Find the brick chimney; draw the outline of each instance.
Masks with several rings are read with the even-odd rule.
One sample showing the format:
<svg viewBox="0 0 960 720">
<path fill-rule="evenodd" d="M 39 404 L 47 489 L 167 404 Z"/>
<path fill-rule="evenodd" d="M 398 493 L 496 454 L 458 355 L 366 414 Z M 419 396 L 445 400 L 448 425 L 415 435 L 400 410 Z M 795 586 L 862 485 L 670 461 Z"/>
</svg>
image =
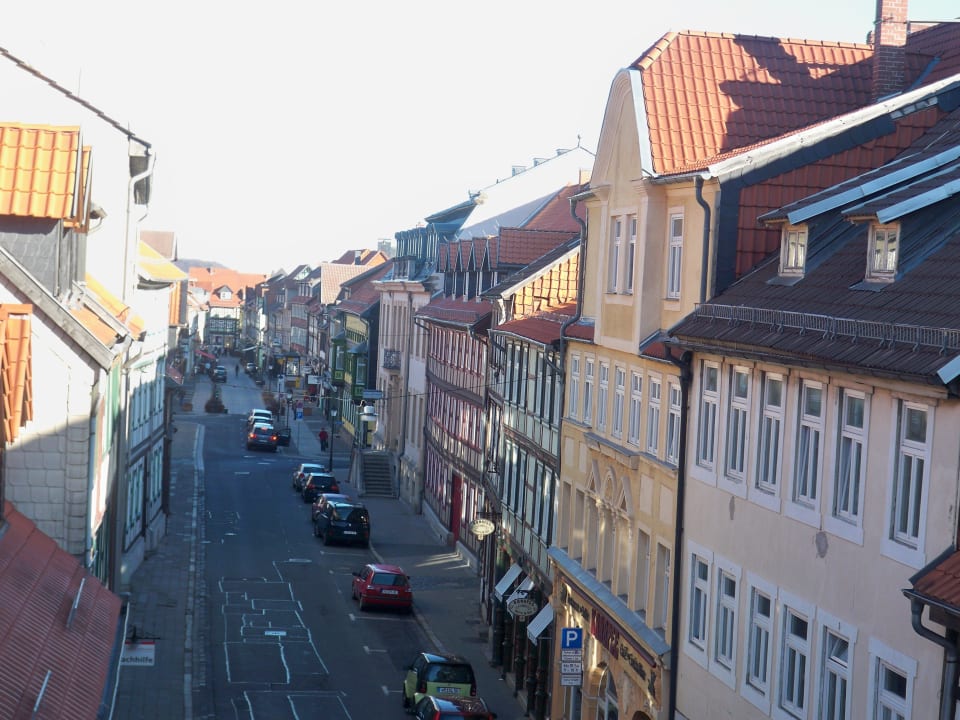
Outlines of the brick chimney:
<svg viewBox="0 0 960 720">
<path fill-rule="evenodd" d="M 873 86 L 875 99 L 901 92 L 904 88 L 905 48 L 907 33 L 907 0 L 877 0 L 876 8 L 875 31 L 873 35 L 874 52 L 873 65 Z"/>
</svg>

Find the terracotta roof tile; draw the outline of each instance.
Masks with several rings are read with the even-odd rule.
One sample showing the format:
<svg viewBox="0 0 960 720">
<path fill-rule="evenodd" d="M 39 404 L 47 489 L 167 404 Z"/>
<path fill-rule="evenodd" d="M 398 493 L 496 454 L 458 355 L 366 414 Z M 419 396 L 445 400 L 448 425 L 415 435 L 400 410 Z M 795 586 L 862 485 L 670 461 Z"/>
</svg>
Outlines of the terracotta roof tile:
<svg viewBox="0 0 960 720">
<path fill-rule="evenodd" d="M 39 717 L 97 718 L 114 651 L 117 647 L 121 601 L 73 558 L 8 502 L 4 506 L 5 532 L 0 535 L 0 662 L 5 670 L 0 675 L 3 717 L 29 717 L 48 669 L 52 671 L 39 711 Z M 80 603 L 68 628 L 70 607 L 76 598 Z"/>
<path fill-rule="evenodd" d="M 492 309 L 492 303 L 488 301 L 465 300 L 458 298 L 445 297 L 432 301 L 418 310 L 416 314 L 418 318 L 467 327 L 472 326 L 490 316 Z"/>
<path fill-rule="evenodd" d="M 336 304 L 339 310 L 359 315 L 369 310 L 380 302 L 380 290 L 375 283 L 385 276 L 393 265 L 393 260 L 372 267 L 367 267 L 365 273 L 344 282 L 342 286 L 343 298 Z"/>
<path fill-rule="evenodd" d="M 503 323 L 490 330 L 508 333 L 524 338 L 543 345 L 548 345 L 559 341 L 562 325 L 574 316 L 576 309 L 576 303 L 568 303 L 548 311 L 539 312 L 526 317 Z"/>
<path fill-rule="evenodd" d="M 911 579 L 914 591 L 925 597 L 938 603 L 950 606 L 955 609 L 960 609 L 960 551 L 955 550 L 942 555 L 927 567 Z"/>
<path fill-rule="evenodd" d="M 81 202 L 85 190 L 84 173 L 86 166 L 80 146 L 80 127 L 61 127 L 0 123 L 0 215 L 74 220 L 83 215 Z"/>
</svg>

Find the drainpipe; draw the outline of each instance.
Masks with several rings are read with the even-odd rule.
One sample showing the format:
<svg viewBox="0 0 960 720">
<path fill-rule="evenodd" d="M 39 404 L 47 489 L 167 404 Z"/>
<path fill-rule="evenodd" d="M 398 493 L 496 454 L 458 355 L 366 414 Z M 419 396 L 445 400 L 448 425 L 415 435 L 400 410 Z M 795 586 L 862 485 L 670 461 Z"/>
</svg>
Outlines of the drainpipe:
<svg viewBox="0 0 960 720">
<path fill-rule="evenodd" d="M 128 188 L 126 208 L 126 219 L 123 254 L 123 266 L 121 298 L 125 303 L 129 303 L 132 289 L 129 284 L 131 271 L 130 262 L 131 249 L 130 245 L 131 217 L 134 193 L 134 188 L 137 182 L 144 179 L 153 173 L 156 157 L 152 154 L 148 154 L 148 167 L 140 173 L 131 177 L 128 182 Z M 147 216 L 145 214 L 140 220 Z"/>
<path fill-rule="evenodd" d="M 958 697 L 958 677 L 960 677 L 960 652 L 957 645 L 957 631 L 947 631 L 947 637 L 942 636 L 926 627 L 922 623 L 922 615 L 925 602 L 908 590 L 904 590 L 904 594 L 910 598 L 912 626 L 917 634 L 943 648 L 945 656 L 942 675 L 942 688 L 938 720 L 954 720 L 954 710 Z"/>
<path fill-rule="evenodd" d="M 674 546 L 675 550 L 674 557 L 671 620 L 670 659 L 671 680 L 669 694 L 667 719 L 673 720 L 677 715 L 678 666 L 680 637 L 680 598 L 683 585 L 682 570 L 685 499 L 686 450 L 687 442 L 690 388 L 692 383 L 691 352 L 683 352 L 679 358 L 673 355 L 672 348 L 666 347 L 667 358 L 679 368 L 681 383 L 681 416 L 679 438 L 679 451 L 677 474 L 677 503 Z"/>
<path fill-rule="evenodd" d="M 566 341 L 566 330 L 575 323 L 579 321 L 582 315 L 582 309 L 585 278 L 585 258 L 587 246 L 587 232 L 586 223 L 575 213 L 579 197 L 575 195 L 570 198 L 570 214 L 580 227 L 580 243 L 578 265 L 577 292 L 577 300 L 575 314 L 568 320 L 563 322 L 560 331 L 559 359 L 562 367 L 565 359 Z M 565 407 L 565 377 L 561 377 L 560 390 L 560 418 L 564 417 Z"/>
<path fill-rule="evenodd" d="M 704 212 L 702 239 L 701 273 L 700 296 L 700 303 L 702 304 L 706 301 L 708 269 L 710 243 L 709 242 L 711 227 L 711 209 L 709 205 L 705 200 L 703 196 L 703 179 L 702 175 L 698 175 L 695 180 L 696 200 Z"/>
</svg>

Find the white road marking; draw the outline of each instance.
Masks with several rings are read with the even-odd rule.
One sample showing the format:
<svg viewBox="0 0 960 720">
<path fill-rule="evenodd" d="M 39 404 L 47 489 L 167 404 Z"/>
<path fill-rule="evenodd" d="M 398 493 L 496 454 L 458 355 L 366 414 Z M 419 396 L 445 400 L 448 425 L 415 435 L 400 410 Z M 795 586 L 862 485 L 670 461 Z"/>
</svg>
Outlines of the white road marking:
<svg viewBox="0 0 960 720">
<path fill-rule="evenodd" d="M 363 649 L 366 654 L 381 653 L 385 653 L 388 651 L 385 649 L 372 649 L 367 646 L 363 646 Z"/>
</svg>

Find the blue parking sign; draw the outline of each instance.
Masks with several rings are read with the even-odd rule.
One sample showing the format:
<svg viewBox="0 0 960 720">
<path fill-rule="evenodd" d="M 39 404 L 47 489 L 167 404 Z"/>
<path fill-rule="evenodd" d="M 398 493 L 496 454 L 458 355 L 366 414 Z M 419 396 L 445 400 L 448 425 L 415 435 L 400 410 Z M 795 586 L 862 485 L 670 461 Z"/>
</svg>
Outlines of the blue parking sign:
<svg viewBox="0 0 960 720">
<path fill-rule="evenodd" d="M 561 629 L 561 649 L 582 649 L 583 641 L 583 632 L 582 628 L 565 627 Z"/>
</svg>

